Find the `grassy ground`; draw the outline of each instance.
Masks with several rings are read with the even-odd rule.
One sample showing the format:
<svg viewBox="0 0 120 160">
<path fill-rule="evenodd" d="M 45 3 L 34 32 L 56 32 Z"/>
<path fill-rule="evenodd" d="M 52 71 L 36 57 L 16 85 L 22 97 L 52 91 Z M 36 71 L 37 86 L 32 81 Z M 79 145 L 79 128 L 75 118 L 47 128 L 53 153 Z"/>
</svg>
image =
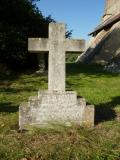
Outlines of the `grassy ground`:
<svg viewBox="0 0 120 160">
<path fill-rule="evenodd" d="M 100 66 L 93 65 L 89 65 L 85 66 L 83 65 L 67 64 L 67 75 L 66 86 L 67 90 L 76 90 L 79 95 L 85 97 L 87 101 L 95 105 L 95 128 L 91 129 L 82 128 L 78 126 L 74 126 L 67 128 L 63 126 L 56 126 L 54 130 L 43 129 L 39 129 L 27 132 L 19 132 L 18 127 L 18 108 L 20 103 L 27 100 L 30 95 L 36 95 L 38 89 L 43 89 L 47 88 L 47 76 L 38 76 L 32 73 L 27 72 L 25 73 L 14 74 L 11 76 L 0 76 L 0 160 L 120 160 L 120 75 L 107 73 L 103 71 Z"/>
</svg>

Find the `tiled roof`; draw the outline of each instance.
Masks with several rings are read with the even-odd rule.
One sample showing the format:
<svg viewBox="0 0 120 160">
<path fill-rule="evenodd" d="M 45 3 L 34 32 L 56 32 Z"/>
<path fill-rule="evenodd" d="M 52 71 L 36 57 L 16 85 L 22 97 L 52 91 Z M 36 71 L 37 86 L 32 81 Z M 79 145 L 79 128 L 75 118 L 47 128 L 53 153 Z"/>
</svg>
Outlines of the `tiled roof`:
<svg viewBox="0 0 120 160">
<path fill-rule="evenodd" d="M 102 30 L 108 27 L 109 27 L 120 20 L 120 13 L 115 15 L 114 15 L 109 18 L 95 28 L 95 30 L 88 35 L 93 35 L 98 33 Z"/>
</svg>

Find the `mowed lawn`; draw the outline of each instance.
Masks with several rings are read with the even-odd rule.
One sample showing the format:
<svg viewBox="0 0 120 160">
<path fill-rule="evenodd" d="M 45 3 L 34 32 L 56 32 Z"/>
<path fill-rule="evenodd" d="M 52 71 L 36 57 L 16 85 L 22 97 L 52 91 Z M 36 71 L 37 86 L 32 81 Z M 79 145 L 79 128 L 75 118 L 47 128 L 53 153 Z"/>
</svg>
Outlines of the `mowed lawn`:
<svg viewBox="0 0 120 160">
<path fill-rule="evenodd" d="M 38 89 L 47 89 L 47 83 L 48 81 L 47 76 L 37 76 L 34 72 L 26 71 L 23 73 L 14 73 L 10 76 L 6 76 L 0 75 L 0 160 L 120 160 L 120 74 L 113 74 L 103 71 L 102 67 L 97 65 L 68 64 L 67 66 L 66 90 L 73 90 L 77 91 L 78 95 L 86 98 L 87 102 L 95 105 L 95 128 L 85 128 L 78 126 L 74 125 L 71 127 L 65 127 L 59 124 L 58 126 L 54 126 L 54 129 L 32 129 L 34 130 L 20 132 L 18 126 L 18 113 L 20 102 L 27 101 L 29 96 L 32 96 L 37 94 Z"/>
</svg>

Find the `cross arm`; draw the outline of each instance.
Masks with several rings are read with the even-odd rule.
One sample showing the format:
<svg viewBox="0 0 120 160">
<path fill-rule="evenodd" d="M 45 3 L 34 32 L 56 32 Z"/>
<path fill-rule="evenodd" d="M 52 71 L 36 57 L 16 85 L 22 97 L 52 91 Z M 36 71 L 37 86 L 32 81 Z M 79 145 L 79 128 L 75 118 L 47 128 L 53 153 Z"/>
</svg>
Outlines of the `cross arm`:
<svg viewBox="0 0 120 160">
<path fill-rule="evenodd" d="M 28 41 L 28 51 L 31 52 L 48 52 L 49 50 L 49 40 L 46 38 L 29 38 Z"/>
<path fill-rule="evenodd" d="M 66 52 L 71 52 L 69 53 L 74 52 L 79 52 L 80 53 L 85 51 L 85 40 L 76 40 L 66 39 L 65 42 L 65 46 Z"/>
</svg>

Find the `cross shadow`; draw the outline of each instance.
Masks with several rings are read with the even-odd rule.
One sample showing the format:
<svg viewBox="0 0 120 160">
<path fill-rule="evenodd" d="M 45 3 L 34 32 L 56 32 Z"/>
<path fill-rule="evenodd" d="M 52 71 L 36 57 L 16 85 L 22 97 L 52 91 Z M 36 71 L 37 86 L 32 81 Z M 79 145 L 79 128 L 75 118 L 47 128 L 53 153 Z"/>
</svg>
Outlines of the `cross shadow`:
<svg viewBox="0 0 120 160">
<path fill-rule="evenodd" d="M 6 103 L 8 102 L 4 103 L 0 102 L 0 112 L 13 113 L 17 112 L 19 107 L 17 106 L 12 105 L 12 103 Z"/>
<path fill-rule="evenodd" d="M 120 105 L 120 96 L 116 96 L 118 97 L 113 97 L 111 101 L 106 103 L 102 103 L 95 106 L 95 124 L 97 124 L 101 122 L 113 120 L 117 117 L 117 115 L 114 109 L 116 105 Z"/>
<path fill-rule="evenodd" d="M 13 88 L 0 88 L 0 92 L 3 93 L 1 92 L 5 93 L 6 92 L 8 94 L 18 94 L 20 92 L 26 91 L 25 92 L 37 91 L 37 90 L 31 87 L 32 88 L 28 87 L 24 87 L 26 88 L 17 88 L 19 89 Z"/>
<path fill-rule="evenodd" d="M 5 113 L 11 114 L 9 113 L 14 113 L 18 112 L 19 108 L 20 107 L 16 105 L 16 106 L 11 103 L 8 102 L 7 104 L 7 102 L 5 103 L 0 102 L 0 113 L 2 113 L 4 117 L 4 113 L 7 114 Z M 14 130 L 18 131 L 19 127 L 19 123 L 17 119 L 13 124 L 10 123 L 9 125 L 12 130 Z"/>
</svg>

